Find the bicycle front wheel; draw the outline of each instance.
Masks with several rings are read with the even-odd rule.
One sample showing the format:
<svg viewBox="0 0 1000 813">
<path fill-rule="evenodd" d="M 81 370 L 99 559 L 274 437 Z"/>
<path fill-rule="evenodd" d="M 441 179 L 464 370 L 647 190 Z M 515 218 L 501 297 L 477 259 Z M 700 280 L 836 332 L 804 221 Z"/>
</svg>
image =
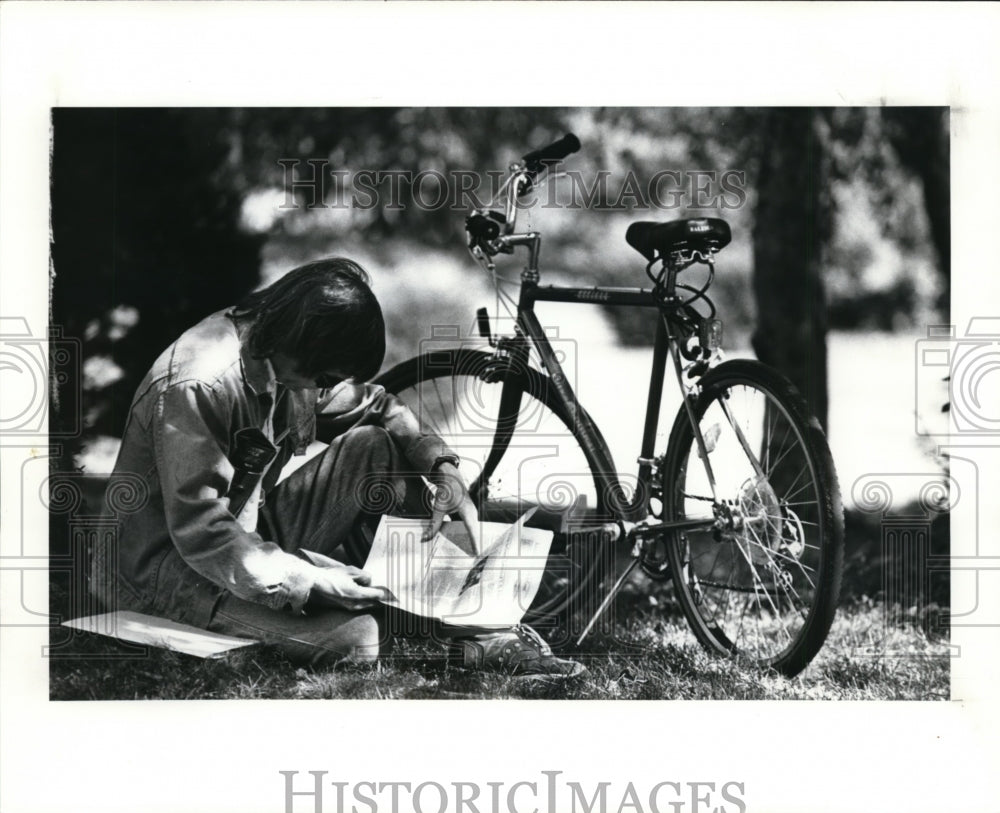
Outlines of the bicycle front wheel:
<svg viewBox="0 0 1000 813">
<path fill-rule="evenodd" d="M 484 521 L 510 522 L 532 506 L 539 509 L 529 525 L 545 527 L 556 532 L 538 591 L 524 619 L 534 624 L 567 620 L 574 612 L 589 607 L 599 581 L 609 573 L 610 542 L 596 535 L 580 537 L 565 533 L 575 527 L 588 527 L 609 517 L 608 503 L 613 484 L 609 452 L 599 435 L 596 448 L 586 448 L 577 427 L 586 414 L 568 415 L 556 399 L 549 378 L 531 367 L 519 371 L 516 386 L 507 385 L 506 398 L 517 397 L 515 406 L 503 405 L 505 371 L 489 353 L 462 348 L 437 351 L 402 362 L 375 381 L 406 404 L 416 416 L 422 431 L 440 436 L 462 459 L 461 470 Z M 509 435 L 505 444 L 498 444 L 498 423 L 505 412 L 509 413 L 504 428 Z"/>
<path fill-rule="evenodd" d="M 668 539 L 666 552 L 679 600 L 698 640 L 712 652 L 743 658 L 790 676 L 804 669 L 822 646 L 833 620 L 839 594 L 844 544 L 843 510 L 834 465 L 822 429 L 795 388 L 780 374 L 757 361 L 731 361 L 718 366 L 702 379 L 700 395 L 690 405 L 705 444 L 696 441 L 688 411 L 683 406 L 673 426 L 663 470 L 663 515 L 666 520 L 716 516 L 719 520 L 713 530 L 676 532 Z"/>
</svg>

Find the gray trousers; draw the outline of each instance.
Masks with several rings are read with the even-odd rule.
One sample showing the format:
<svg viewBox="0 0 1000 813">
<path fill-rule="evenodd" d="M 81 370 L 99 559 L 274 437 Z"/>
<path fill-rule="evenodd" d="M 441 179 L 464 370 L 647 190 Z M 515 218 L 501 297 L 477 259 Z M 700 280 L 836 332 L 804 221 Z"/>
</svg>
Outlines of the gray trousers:
<svg viewBox="0 0 1000 813">
<path fill-rule="evenodd" d="M 388 433 L 380 427 L 367 426 L 354 429 L 335 439 L 329 447 L 281 482 L 269 493 L 261 514 L 259 532 L 290 553 L 300 549 L 318 552 L 348 564 L 363 565 L 381 514 L 429 515 L 423 483 L 417 475 L 405 476 L 407 465 Z M 207 629 L 225 634 L 254 638 L 280 647 L 291 661 L 322 667 L 345 659 L 374 660 L 388 635 L 383 611 L 356 612 L 332 608 L 308 609 L 306 615 L 293 615 L 226 594 L 218 604 Z"/>
</svg>

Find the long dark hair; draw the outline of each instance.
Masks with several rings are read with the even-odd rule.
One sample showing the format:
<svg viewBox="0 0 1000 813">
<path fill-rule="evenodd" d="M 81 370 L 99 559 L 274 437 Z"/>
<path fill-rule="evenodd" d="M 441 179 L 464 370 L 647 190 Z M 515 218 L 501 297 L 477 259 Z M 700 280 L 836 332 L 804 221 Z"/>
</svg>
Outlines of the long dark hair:
<svg viewBox="0 0 1000 813">
<path fill-rule="evenodd" d="M 309 377 L 336 370 L 360 380 L 368 380 L 379 370 L 385 355 L 385 325 L 381 308 L 369 286 L 369 275 L 360 265 L 348 259 L 339 257 L 317 260 L 296 268 L 265 288 L 250 294 L 237 305 L 235 316 L 251 323 L 248 340 L 251 356 L 264 359 L 279 351 L 296 361 L 298 371 Z"/>
</svg>

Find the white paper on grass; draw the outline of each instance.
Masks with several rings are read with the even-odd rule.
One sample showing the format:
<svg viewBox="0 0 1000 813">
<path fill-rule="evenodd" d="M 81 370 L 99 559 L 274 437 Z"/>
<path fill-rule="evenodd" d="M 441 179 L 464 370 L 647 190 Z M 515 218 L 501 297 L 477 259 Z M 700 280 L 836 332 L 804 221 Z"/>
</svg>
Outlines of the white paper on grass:
<svg viewBox="0 0 1000 813">
<path fill-rule="evenodd" d="M 74 619 L 64 622 L 63 626 L 103 635 L 134 643 L 150 645 L 204 658 L 218 657 L 228 651 L 258 643 L 254 640 L 222 635 L 165 619 L 129 611 L 119 611 Z"/>
<path fill-rule="evenodd" d="M 535 509 L 531 509 L 511 525 L 500 523 L 481 523 L 480 556 L 473 555 L 468 533 L 462 522 L 447 522 L 432 540 L 423 541 L 426 520 L 382 516 L 364 569 L 373 576 L 372 586 L 385 588 L 390 594 L 383 603 L 421 616 L 432 617 L 453 625 L 484 627 L 507 627 L 520 621 L 535 598 L 545 567 L 553 535 L 551 531 L 524 527 Z"/>
</svg>

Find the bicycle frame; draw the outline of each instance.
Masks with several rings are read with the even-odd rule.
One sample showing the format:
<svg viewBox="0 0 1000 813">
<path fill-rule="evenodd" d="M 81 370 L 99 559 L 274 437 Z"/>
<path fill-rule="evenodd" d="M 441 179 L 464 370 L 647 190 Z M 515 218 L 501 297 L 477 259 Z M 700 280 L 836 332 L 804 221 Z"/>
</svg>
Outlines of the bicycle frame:
<svg viewBox="0 0 1000 813">
<path fill-rule="evenodd" d="M 646 288 L 541 286 L 538 265 L 541 237 L 538 232 L 515 233 L 518 208 L 517 197 L 522 185 L 531 181 L 529 173 L 515 163 L 508 183 L 503 230 L 492 244 L 495 253 L 512 253 L 515 247 L 528 248 L 528 263 L 522 273 L 516 320 L 517 335 L 510 345 L 512 349 L 512 371 L 527 363 L 530 346 L 537 348 L 559 404 L 571 421 L 585 452 L 597 465 L 601 486 L 618 522 L 643 523 L 632 531 L 652 535 L 666 530 L 705 529 L 716 525 L 717 517 L 649 523 L 649 502 L 657 460 L 653 456 L 668 355 L 672 358 L 680 391 L 684 394 L 683 369 L 678 346 L 678 321 L 675 315 L 684 304 L 675 295 L 676 275 L 684 266 L 674 257 L 668 263 L 662 292 Z M 548 302 L 654 308 L 660 312 L 655 338 L 638 472 L 638 485 L 631 501 L 626 497 L 615 466 L 597 427 L 582 408 L 534 311 L 535 302 Z M 516 424 L 522 393 L 516 374 L 508 374 L 504 380 L 494 441 L 485 466 L 487 470 L 495 466 L 506 452 Z M 705 444 L 688 398 L 683 401 L 715 498 L 715 481 Z"/>
<path fill-rule="evenodd" d="M 790 642 L 775 653 L 766 647 L 760 661 L 796 674 L 816 652 L 832 621 L 843 542 L 836 477 L 825 438 L 791 383 L 759 362 L 730 361 L 717 367 L 719 335 L 714 305 L 705 294 L 714 277 L 714 254 L 729 242 L 729 227 L 695 219 L 674 224 L 641 222 L 630 225 L 627 241 L 647 259 L 646 273 L 653 288 L 541 286 L 538 265 L 541 237 L 537 232 L 517 233 L 518 198 L 538 180 L 542 161 L 558 161 L 580 146 L 572 134 L 523 158 L 525 165 L 511 165 L 504 212 L 478 209 L 465 219 L 470 251 L 500 288 L 493 257 L 527 248 L 528 263 L 521 274 L 513 336 L 493 337 L 484 309 L 479 314 L 480 332 L 497 350 L 476 368 L 482 381 L 502 386 L 488 458 L 468 490 L 486 508 L 493 476 L 514 440 L 524 395 L 534 395 L 569 428 L 598 490 L 596 511 L 580 524 L 560 523 L 562 551 L 571 564 L 604 555 L 605 545 L 630 545 L 632 558 L 609 589 L 576 640 L 580 644 L 637 565 L 653 579 L 674 578 L 685 614 L 703 645 L 726 656 L 742 646 L 744 618 L 750 606 L 744 600 L 735 620 L 728 618 L 730 594 L 751 594 L 766 619 L 777 619 Z M 635 494 L 628 495 L 600 430 L 581 405 L 534 310 L 538 302 L 655 308 L 657 320 Z M 816 496 L 801 502 L 781 501 L 770 482 L 771 424 L 768 409 L 788 424 L 780 440 L 783 448 L 791 430 L 791 445 L 774 458 L 775 468 L 793 450 L 805 460 L 790 486 L 805 474 L 809 479 L 787 498 L 811 486 Z M 682 402 L 663 454 L 654 456 L 668 357 L 672 361 Z M 730 400 L 731 388 L 765 396 L 761 439 L 744 429 Z M 677 281 L 679 273 L 696 263 L 707 263 L 710 275 L 699 288 Z M 776 596 L 805 621 L 792 638 L 771 592 L 781 590 Z M 705 587 L 726 597 L 706 612 L 700 607 Z M 797 565 L 810 592 L 800 597 L 790 565 Z M 576 588 L 591 588 L 592 569 L 582 572 Z M 817 544 L 807 545 L 805 524 L 816 528 Z M 530 367 L 533 347 L 539 354 L 543 375 Z M 815 550 L 809 568 L 800 562 L 806 547 Z M 577 593 L 552 598 L 564 609 Z M 709 517 L 685 504 L 711 505 Z M 761 645 L 760 615 L 756 623 L 755 649 Z M 771 585 L 766 585 L 757 568 L 766 566 Z M 708 315 L 694 305 L 700 301 L 710 308 Z M 719 447 L 721 426 L 730 429 Z M 741 397 L 741 410 L 754 408 Z M 739 459 L 730 470 L 734 449 Z M 800 512 L 815 518 L 799 521 Z"/>
<path fill-rule="evenodd" d="M 648 504 L 655 463 L 654 450 L 668 356 L 672 357 L 678 376 L 683 372 L 676 340 L 668 327 L 671 322 L 669 311 L 655 297 L 651 289 L 637 288 L 539 286 L 529 276 L 522 281 L 516 321 L 518 336 L 513 343 L 512 371 L 526 363 L 529 347 L 534 346 L 538 351 L 560 406 L 569 417 L 587 454 L 597 462 L 603 487 L 618 519 L 637 523 L 649 517 Z M 582 408 L 572 387 L 566 377 L 534 309 L 535 302 L 549 302 L 653 308 L 661 312 L 655 337 L 638 473 L 638 486 L 632 500 L 626 498 L 615 467 L 597 427 Z M 508 375 L 504 382 L 497 432 L 487 468 L 502 457 L 511 438 L 520 405 L 521 388 L 516 375 Z M 646 527 L 647 531 L 712 527 L 714 518 L 702 520 L 686 520 L 661 523 Z"/>
</svg>

